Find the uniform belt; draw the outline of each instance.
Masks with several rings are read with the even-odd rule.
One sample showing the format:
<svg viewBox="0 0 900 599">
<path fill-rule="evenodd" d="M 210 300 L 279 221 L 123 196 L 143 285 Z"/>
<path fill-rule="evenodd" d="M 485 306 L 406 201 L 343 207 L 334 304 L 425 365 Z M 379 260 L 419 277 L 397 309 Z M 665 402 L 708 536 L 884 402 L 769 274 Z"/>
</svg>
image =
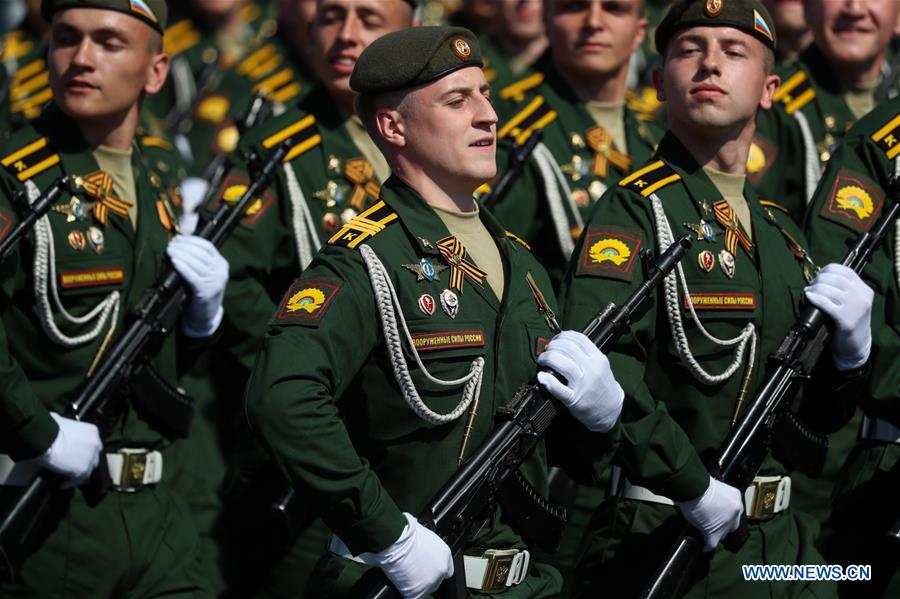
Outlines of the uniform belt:
<svg viewBox="0 0 900 599">
<path fill-rule="evenodd" d="M 767 520 L 789 508 L 791 488 L 791 480 L 789 476 L 757 476 L 751 485 L 746 488 L 744 492 L 745 513 L 748 519 L 758 521 Z M 655 494 L 649 489 L 632 484 L 623 474 L 619 467 L 614 467 L 611 479 L 611 489 L 616 496 L 647 502 L 674 506 L 674 502 L 667 497 Z"/>
<path fill-rule="evenodd" d="M 122 448 L 118 452 L 105 454 L 108 469 L 113 486 L 119 492 L 134 492 L 146 486 L 158 483 L 162 479 L 163 465 L 162 454 L 158 451 L 151 451 L 143 449 Z M 8 455 L 0 454 L 0 486 L 24 486 L 30 483 L 42 468 L 35 460 L 13 461 Z"/>
<path fill-rule="evenodd" d="M 510 549 L 506 550 L 491 549 L 484 552 L 481 557 L 471 556 L 464 556 L 464 564 L 467 587 L 480 592 L 496 594 L 504 592 L 507 588 L 517 585 L 524 581 L 529 571 L 531 561 L 530 554 L 527 550 Z M 375 565 L 373 561 L 365 555 L 354 556 L 347 547 L 337 536 L 333 535 L 328 549 L 331 553 L 344 558 L 371 565 Z"/>
<path fill-rule="evenodd" d="M 888 422 L 877 418 L 864 417 L 860 429 L 860 435 L 861 439 L 885 443 L 900 444 L 900 429 Z"/>
</svg>

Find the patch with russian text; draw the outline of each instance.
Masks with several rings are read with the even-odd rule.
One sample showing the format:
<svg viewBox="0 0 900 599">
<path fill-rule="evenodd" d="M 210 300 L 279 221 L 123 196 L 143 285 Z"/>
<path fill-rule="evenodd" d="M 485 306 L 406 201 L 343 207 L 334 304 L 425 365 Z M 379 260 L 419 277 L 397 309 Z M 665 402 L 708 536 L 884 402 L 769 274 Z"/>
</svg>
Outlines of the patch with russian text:
<svg viewBox="0 0 900 599">
<path fill-rule="evenodd" d="M 875 183 L 860 174 L 849 171 L 841 171 L 832 186 L 828 201 L 824 203 L 819 215 L 823 218 L 842 225 L 856 232 L 867 232 L 876 221 L 884 202 L 880 189 Z"/>
<path fill-rule="evenodd" d="M 579 257 L 576 273 L 579 276 L 586 275 L 603 277 L 627 281 L 631 281 L 633 277 L 634 266 L 638 263 L 640 250 L 643 245 L 643 234 L 640 230 L 622 227 L 591 225 L 585 235 L 583 248 Z"/>
<path fill-rule="evenodd" d="M 124 280 L 125 275 L 123 267 L 109 267 L 107 268 L 99 268 L 79 270 L 65 271 L 60 272 L 60 286 L 65 289 L 109 285 L 120 285 Z"/>
<path fill-rule="evenodd" d="M 278 309 L 270 324 L 276 325 L 285 324 L 301 324 L 317 326 L 328 310 L 331 304 L 343 285 L 343 281 L 332 279 L 310 279 L 297 279 L 282 299 Z"/>
<path fill-rule="evenodd" d="M 688 295 L 682 297 L 683 309 L 688 310 L 691 304 L 695 311 L 716 310 L 745 310 L 750 311 L 755 310 L 757 303 L 755 293 L 718 292 L 693 292 Z"/>
<path fill-rule="evenodd" d="M 259 197 L 255 198 L 250 201 L 245 211 L 245 215 L 240 222 L 248 227 L 253 227 L 271 206 L 273 202 L 273 196 L 266 191 Z M 223 190 L 220 196 L 219 204 L 224 201 L 232 205 L 236 204 L 247 190 L 250 183 L 248 179 L 244 177 L 228 177 L 223 185 Z"/>
<path fill-rule="evenodd" d="M 420 352 L 445 349 L 474 348 L 482 348 L 485 344 L 485 336 L 483 330 L 473 329 L 468 330 L 446 331 L 431 332 L 411 335 L 414 347 Z"/>
</svg>

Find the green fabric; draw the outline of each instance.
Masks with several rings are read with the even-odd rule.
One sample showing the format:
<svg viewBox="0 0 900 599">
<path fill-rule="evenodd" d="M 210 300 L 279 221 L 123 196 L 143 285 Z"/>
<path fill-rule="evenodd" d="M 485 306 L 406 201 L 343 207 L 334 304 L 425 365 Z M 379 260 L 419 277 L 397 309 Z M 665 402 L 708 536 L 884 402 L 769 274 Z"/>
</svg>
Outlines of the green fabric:
<svg viewBox="0 0 900 599">
<path fill-rule="evenodd" d="M 484 64 L 484 71 L 485 77 L 490 84 L 494 93 L 517 81 L 534 73 L 533 65 L 528 65 L 522 70 L 516 70 L 512 59 L 504 50 L 497 40 L 491 36 L 483 36 L 479 38 Z"/>
<path fill-rule="evenodd" d="M 666 13 L 655 32 L 655 43 L 658 53 L 664 54 L 667 43 L 677 32 L 693 27 L 731 27 L 744 32 L 754 37 L 774 51 L 776 46 L 774 21 L 762 2 L 758 0 L 677 0 Z"/>
<path fill-rule="evenodd" d="M 248 385 L 246 397 L 248 418 L 296 489 L 354 554 L 381 550 L 397 540 L 404 525 L 401 510 L 417 515 L 456 469 L 467 417 L 442 425 L 429 425 L 419 418 L 401 397 L 384 343 L 369 276 L 359 251 L 329 244 L 291 287 L 275 315 Z M 504 300 L 499 303 L 491 290 L 466 278 L 459 299 L 459 313 L 454 319 L 438 307 L 431 316 L 419 307 L 419 298 L 427 292 L 436 303 L 450 282 L 449 271 L 442 272 L 438 280 L 417 282 L 417 276 L 402 265 L 418 263 L 424 258 L 436 265 L 444 262 L 435 243 L 448 236 L 448 230 L 420 196 L 393 177 L 381 188 L 382 212 L 396 211 L 397 219 L 379 233 L 365 239 L 388 271 L 411 335 L 449 335 L 468 331 L 466 348 L 452 342 L 419 353 L 432 375 L 446 380 L 465 376 L 476 357 L 485 359 L 478 411 L 472 425 L 468 456 L 494 427 L 496 409 L 507 403 L 518 387 L 535 374 L 537 348 L 552 334 L 525 279 L 530 275 L 555 309 L 550 283 L 538 261 L 520 244 L 509 239 L 493 218 L 482 212 L 482 220 L 495 239 L 507 263 L 508 276 Z M 478 554 L 485 548 L 525 547 L 524 541 L 498 513 L 465 549 Z M 427 381 L 420 370 L 407 359 L 414 382 L 425 404 L 441 414 L 451 411 L 460 401 L 462 387 L 444 388 Z M 290 300 L 308 288 L 329 291 L 327 310 L 297 317 L 288 311 Z M 547 494 L 547 470 L 544 448 L 540 446 L 520 470 L 541 493 Z M 350 227 L 339 235 L 355 237 Z"/>
<path fill-rule="evenodd" d="M 615 459 L 631 482 L 678 501 L 695 499 L 707 489 L 709 475 L 701 458 L 716 450 L 729 430 L 745 368 L 741 368 L 723 383 L 702 384 L 686 369 L 677 353 L 662 291 L 647 304 L 647 310 L 610 355 L 611 366 L 627 397 L 615 432 Z M 634 191 L 672 174 L 680 178 L 655 190 L 675 236 L 690 232 L 686 225 L 715 221 L 712 205 L 722 197 L 681 143 L 670 133 L 660 144 L 656 158 L 665 164 L 636 178 L 629 187 L 615 187 L 596 204 L 575 253 L 561 291 L 565 328 L 581 329 L 607 302 L 622 303 L 643 279 L 637 259 L 617 264 L 595 259 L 613 241 L 624 245 L 633 259 L 641 248 L 659 250 L 650 198 Z M 701 251 L 717 255 L 723 249 L 721 232 L 711 241 L 697 240 L 681 264 L 700 321 L 709 333 L 723 340 L 735 337 L 749 323 L 754 324 L 759 335 L 748 399 L 763 381 L 765 357 L 774 351 L 793 322 L 805 283 L 801 265 L 779 230 L 780 226 L 801 243 L 803 236 L 779 209 L 763 207 L 747 185 L 743 193 L 750 207 L 755 244 L 749 255 L 738 245 L 732 279 L 716 264 L 707 273 L 700 263 Z M 653 517 L 653 521 L 627 520 L 614 525 L 601 514 L 615 514 L 609 499 L 595 518 L 579 573 L 591 589 L 595 568 L 607 562 L 627 569 L 628 574 L 605 577 L 615 596 L 626 596 L 636 580 L 645 581 L 657 564 L 649 558 L 631 564 L 618 549 L 649 554 L 665 544 L 648 535 L 667 514 Z M 750 529 L 764 533 L 766 543 L 752 543 L 727 559 L 747 563 L 808 563 L 816 553 L 811 534 L 779 534 L 794 527 L 795 513 L 786 513 L 765 524 L 752 524 Z M 721 373 L 732 360 L 733 351 L 714 344 L 701 335 L 684 305 L 684 290 L 679 288 L 678 302 L 692 354 L 709 373 Z M 740 572 L 713 569 L 708 582 L 714 587 L 731 584 L 739 588 Z M 760 475 L 785 474 L 785 467 L 768 456 L 761 467 Z M 703 297 L 731 296 L 735 301 L 704 309 Z M 793 596 L 800 585 L 781 584 L 777 596 Z M 816 396 L 824 410 L 830 397 L 823 392 Z M 607 474 L 598 453 L 597 477 Z M 594 443 L 583 443 L 583 454 L 590 457 Z M 641 505 L 640 510 L 660 509 Z"/>
<path fill-rule="evenodd" d="M 0 136 L 5 138 L 31 120 L 38 116 L 42 107 L 52 98 L 52 92 L 50 88 L 46 62 L 47 44 L 43 37 L 25 23 L 21 29 L 7 34 L 3 38 L 2 66 L 0 64 L 0 84 L 3 90 L 0 99 L 0 118 L 5 126 Z"/>
<path fill-rule="evenodd" d="M 166 0 L 41 0 L 41 13 L 45 20 L 51 22 L 53 14 L 59 11 L 74 8 L 98 8 L 112 10 L 133 16 L 161 33 L 166 28 L 168 9 Z"/>
<path fill-rule="evenodd" d="M 423 26 L 403 29 L 383 36 L 366 47 L 358 59 L 350 79 L 350 87 L 358 93 L 377 94 L 422 85 L 443 77 L 456 70 L 470 66 L 483 67 L 480 45 L 474 34 L 465 28 L 453 27 Z"/>
</svg>

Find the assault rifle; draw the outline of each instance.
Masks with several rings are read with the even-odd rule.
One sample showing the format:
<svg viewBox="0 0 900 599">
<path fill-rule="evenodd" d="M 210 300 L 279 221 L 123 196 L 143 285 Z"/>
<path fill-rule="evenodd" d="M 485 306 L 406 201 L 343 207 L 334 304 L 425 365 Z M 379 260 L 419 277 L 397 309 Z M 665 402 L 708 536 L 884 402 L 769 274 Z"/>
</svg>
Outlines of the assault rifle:
<svg viewBox="0 0 900 599">
<path fill-rule="evenodd" d="M 32 228 L 39 219 L 46 214 L 56 203 L 65 190 L 73 191 L 81 185 L 79 178 L 65 175 L 57 178 L 41 193 L 39 197 L 24 210 L 24 214 L 16 225 L 0 243 L 0 260 L 4 259 L 18 244 L 21 240 Z M 22 201 L 26 203 L 23 196 Z"/>
<path fill-rule="evenodd" d="M 763 384 L 722 445 L 710 470 L 712 476 L 738 489 L 744 489 L 751 484 L 773 445 L 800 471 L 816 474 L 823 464 L 824 454 L 811 460 L 790 447 L 789 443 L 804 443 L 809 441 L 810 432 L 804 430 L 790 409 L 792 400 L 811 375 L 831 337 L 830 322 L 825 313 L 810 304 L 801 306 L 800 316 L 784 338 L 779 348 L 769 359 L 771 369 Z M 686 525 L 641 595 L 644 599 L 680 598 L 686 590 L 701 555 L 702 537 L 696 529 Z M 895 202 L 885 211 L 872 229 L 863 233 L 842 263 L 857 273 L 862 272 L 896 221 L 900 204 Z M 726 539 L 729 548 L 738 549 L 750 535 L 745 519 L 739 528 Z M 823 445 L 827 452 L 827 437 Z"/>
<path fill-rule="evenodd" d="M 130 317 L 130 321 L 77 396 L 68 404 L 66 416 L 77 420 L 95 423 L 103 430 L 112 417 L 120 413 L 120 406 L 129 385 L 136 401 L 162 424 L 176 434 L 187 436 L 192 421 L 193 407 L 186 396 L 166 383 L 147 362 L 153 349 L 175 326 L 185 303 L 189 298 L 185 282 L 174 269 L 167 269 L 144 294 Z M 23 488 L 10 507 L 0 518 L 0 581 L 14 581 L 17 572 L 34 543 L 40 524 L 51 507 L 63 477 L 48 471 L 41 471 L 33 481 Z M 267 188 L 275 171 L 286 155 L 292 142 L 288 140 L 273 149 L 263 161 L 257 160 L 255 175 L 244 194 L 233 204 L 223 202 L 197 234 L 219 247 L 242 219 L 249 204 Z M 105 466 L 101 460 L 100 470 Z"/>
<path fill-rule="evenodd" d="M 442 592 L 453 597 L 466 597 L 464 566 L 461 553 L 466 544 L 494 514 L 498 503 L 507 507 L 505 514 L 516 524 L 527 531 L 536 544 L 547 551 L 553 551 L 558 544 L 561 528 L 565 521 L 565 511 L 547 503 L 528 484 L 518 470 L 545 435 L 553 419 L 559 412 L 558 404 L 535 378 L 519 389 L 508 405 L 497 412 L 502 422 L 485 440 L 425 508 L 418 520 L 426 527 L 437 533 L 449 546 L 456 560 L 455 577 L 442 586 Z M 664 279 L 684 256 L 691 245 L 690 236 L 684 235 L 676 241 L 655 261 L 648 250 L 641 253 L 646 279 L 620 307 L 609 303 L 588 324 L 583 333 L 604 353 L 611 351 L 620 337 L 630 329 L 632 318 L 638 315 Z M 372 576 L 378 579 L 367 595 L 369 599 L 382 599 L 399 596 L 397 592 L 380 571 L 374 570 Z M 548 517 L 560 522 L 555 530 L 547 530 Z M 540 507 L 549 512 L 547 517 L 539 514 Z M 527 509 L 527 503 L 537 504 L 537 508 Z"/>
<path fill-rule="evenodd" d="M 482 201 L 482 205 L 489 210 L 494 208 L 506 195 L 514 182 L 520 177 L 525 165 L 542 139 L 543 129 L 536 129 L 523 144 L 514 146 L 509 158 L 509 166 L 489 195 Z"/>
</svg>

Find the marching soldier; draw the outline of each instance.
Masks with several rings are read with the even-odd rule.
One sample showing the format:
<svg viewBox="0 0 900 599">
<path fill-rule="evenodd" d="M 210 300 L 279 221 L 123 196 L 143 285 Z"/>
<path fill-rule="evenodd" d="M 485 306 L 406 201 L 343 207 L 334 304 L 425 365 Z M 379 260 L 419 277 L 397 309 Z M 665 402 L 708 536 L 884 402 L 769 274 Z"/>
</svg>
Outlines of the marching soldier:
<svg viewBox="0 0 900 599">
<path fill-rule="evenodd" d="M 793 323 L 803 293 L 835 321 L 836 331 L 829 354 L 815 376 L 817 412 L 828 413 L 851 394 L 849 388 L 837 397 L 833 390 L 862 380 L 867 359 L 872 290 L 841 265 L 828 265 L 816 279 L 802 234 L 778 205 L 758 199 L 745 180 L 746 156 L 754 134 L 757 109 L 770 107 L 779 79 L 772 74 L 775 43 L 771 18 L 758 0 L 682 0 L 674 4 L 656 32 L 656 44 L 665 62 L 654 78 L 668 114 L 669 130 L 652 160 L 639 166 L 596 204 L 570 264 L 562 294 L 567 326 L 581 327 L 600 304 L 624 300 L 641 280 L 639 253 L 643 248 L 664 248 L 684 232 L 695 236 L 695 245 L 627 340 L 623 340 L 609 357 L 627 396 L 620 423 L 611 494 L 598 511 L 577 573 L 576 596 L 634 596 L 647 583 L 684 519 L 702 534 L 705 550 L 714 552 L 702 578 L 688 590 L 688 597 L 759 596 L 793 597 L 805 592 L 831 597 L 836 589 L 823 582 L 749 582 L 741 579 L 742 564 L 822 564 L 815 546 L 816 522 L 792 507 L 790 477 L 783 465 L 769 456 L 750 488 L 738 490 L 711 477 L 703 461 L 717 449 L 763 379 L 764 363 Z M 750 539 L 737 551 L 713 551 L 723 537 L 735 529 L 746 514 Z M 822 297 L 847 296 L 840 310 Z"/>
<path fill-rule="evenodd" d="M 803 2 L 781 2 L 777 0 L 764 0 L 763 3 L 772 15 L 777 37 L 779 41 L 776 53 L 776 64 L 780 66 L 790 66 L 798 59 L 800 54 L 813 42 L 813 34 L 805 17 Z"/>
<path fill-rule="evenodd" d="M 42 11 L 51 23 L 48 65 L 54 100 L 31 126 L 21 129 L 0 147 L 2 216 L 7 225 L 15 221 L 15 204 L 35 196 L 63 174 L 75 178 L 75 189 L 35 225 L 33 245 L 24 241 L 6 263 L 12 273 L 3 283 L 4 389 L 2 400 L 2 493 L 4 506 L 41 467 L 64 475 L 67 488 L 83 483 L 95 467 L 108 469 L 113 488 L 99 499 L 88 499 L 80 488 L 67 493 L 67 508 L 59 521 L 41 522 L 43 541 L 26 560 L 19 581 L 0 590 L 4 596 L 31 597 L 208 596 L 208 588 L 200 570 L 196 533 L 181 500 L 167 488 L 165 473 L 179 468 L 160 453 L 170 440 L 184 434 L 188 422 L 159 419 L 156 415 L 171 408 L 163 397 L 146 397 L 146 381 L 132 382 L 122 413 L 114 413 L 102 439 L 95 425 L 66 418 L 66 405 L 101 361 L 132 308 L 159 275 L 165 255 L 186 282 L 191 296 L 176 331 L 149 360 L 161 379 L 174 386 L 183 350 L 202 346 L 220 326 L 228 265 L 210 242 L 191 236 L 176 236 L 177 180 L 155 166 L 161 161 L 172 162 L 172 152 L 155 137 L 135 137 L 142 98 L 161 89 L 168 71 L 168 58 L 162 51 L 162 32 L 166 22 L 166 4 L 160 0 L 142 2 L 118 0 L 44 0 Z"/>
<path fill-rule="evenodd" d="M 500 139 L 512 144 L 524 144 L 536 130 L 543 130 L 543 138 L 523 175 L 493 210 L 499 220 L 533 247 L 544 263 L 555 284 L 559 282 L 591 205 L 613 184 L 650 156 L 657 139 L 649 123 L 640 122 L 625 105 L 626 83 L 630 56 L 642 42 L 647 26 L 639 0 L 626 0 L 610 6 L 599 0 L 573 3 L 560 0 L 548 0 L 545 5 L 545 20 L 551 49 L 535 66 L 536 73 L 501 90 L 499 94 L 503 119 L 498 134 Z"/>
<path fill-rule="evenodd" d="M 547 47 L 547 40 L 544 29 L 543 14 L 544 0 L 502 0 L 498 5 L 498 11 L 491 34 L 481 37 L 480 41 L 485 61 L 485 76 L 494 89 L 501 89 L 517 80 L 532 74 L 531 66 L 541 57 Z"/>
<path fill-rule="evenodd" d="M 900 515 L 896 507 L 896 475 L 889 474 L 900 457 L 900 412 L 898 405 L 900 383 L 896 366 L 900 336 L 897 329 L 898 274 L 900 270 L 897 251 L 898 236 L 889 234 L 884 244 L 864 273 L 864 278 L 875 291 L 873 322 L 872 375 L 859 404 L 865 414 L 859 440 L 848 454 L 835 487 L 831 516 L 835 531 L 834 536 L 824 547 L 825 555 L 833 564 L 872 564 L 872 583 L 849 583 L 840 590 L 848 596 L 893 597 L 900 593 L 900 581 L 896 569 L 896 540 L 889 541 L 886 532 Z M 839 261 L 861 233 L 872 227 L 882 211 L 899 198 L 887 196 L 887 182 L 892 175 L 900 175 L 900 99 L 896 98 L 882 104 L 854 125 L 831 158 L 807 214 L 806 228 L 812 254 L 820 261 Z"/>
<path fill-rule="evenodd" d="M 473 202 L 473 190 L 495 174 L 495 117 L 475 35 L 462 28 L 422 27 L 391 33 L 371 44 L 359 58 L 351 80 L 360 116 L 390 165 L 393 174 L 383 185 L 377 203 L 338 230 L 286 293 L 277 308 L 247 391 L 248 417 L 294 485 L 333 531 L 329 552 L 312 576 L 312 596 L 344 597 L 371 566 L 379 567 L 404 597 L 425 597 L 455 569 L 443 540 L 417 522 L 415 516 L 494 426 L 494 414 L 537 369 L 535 357 L 555 333 L 553 291 L 545 272 L 526 247 Z M 465 550 L 464 572 L 456 572 L 473 591 L 529 598 L 559 596 L 560 574 L 530 557 L 523 535 L 498 514 Z M 569 380 L 568 388 L 546 372 L 541 379 L 590 430 L 607 431 L 617 419 L 622 396 L 603 354 L 581 334 L 568 331 L 550 342 L 540 359 Z M 546 492 L 546 460 L 541 446 L 521 469 L 530 482 Z M 503 555 L 503 567 L 490 568 Z"/>
</svg>

